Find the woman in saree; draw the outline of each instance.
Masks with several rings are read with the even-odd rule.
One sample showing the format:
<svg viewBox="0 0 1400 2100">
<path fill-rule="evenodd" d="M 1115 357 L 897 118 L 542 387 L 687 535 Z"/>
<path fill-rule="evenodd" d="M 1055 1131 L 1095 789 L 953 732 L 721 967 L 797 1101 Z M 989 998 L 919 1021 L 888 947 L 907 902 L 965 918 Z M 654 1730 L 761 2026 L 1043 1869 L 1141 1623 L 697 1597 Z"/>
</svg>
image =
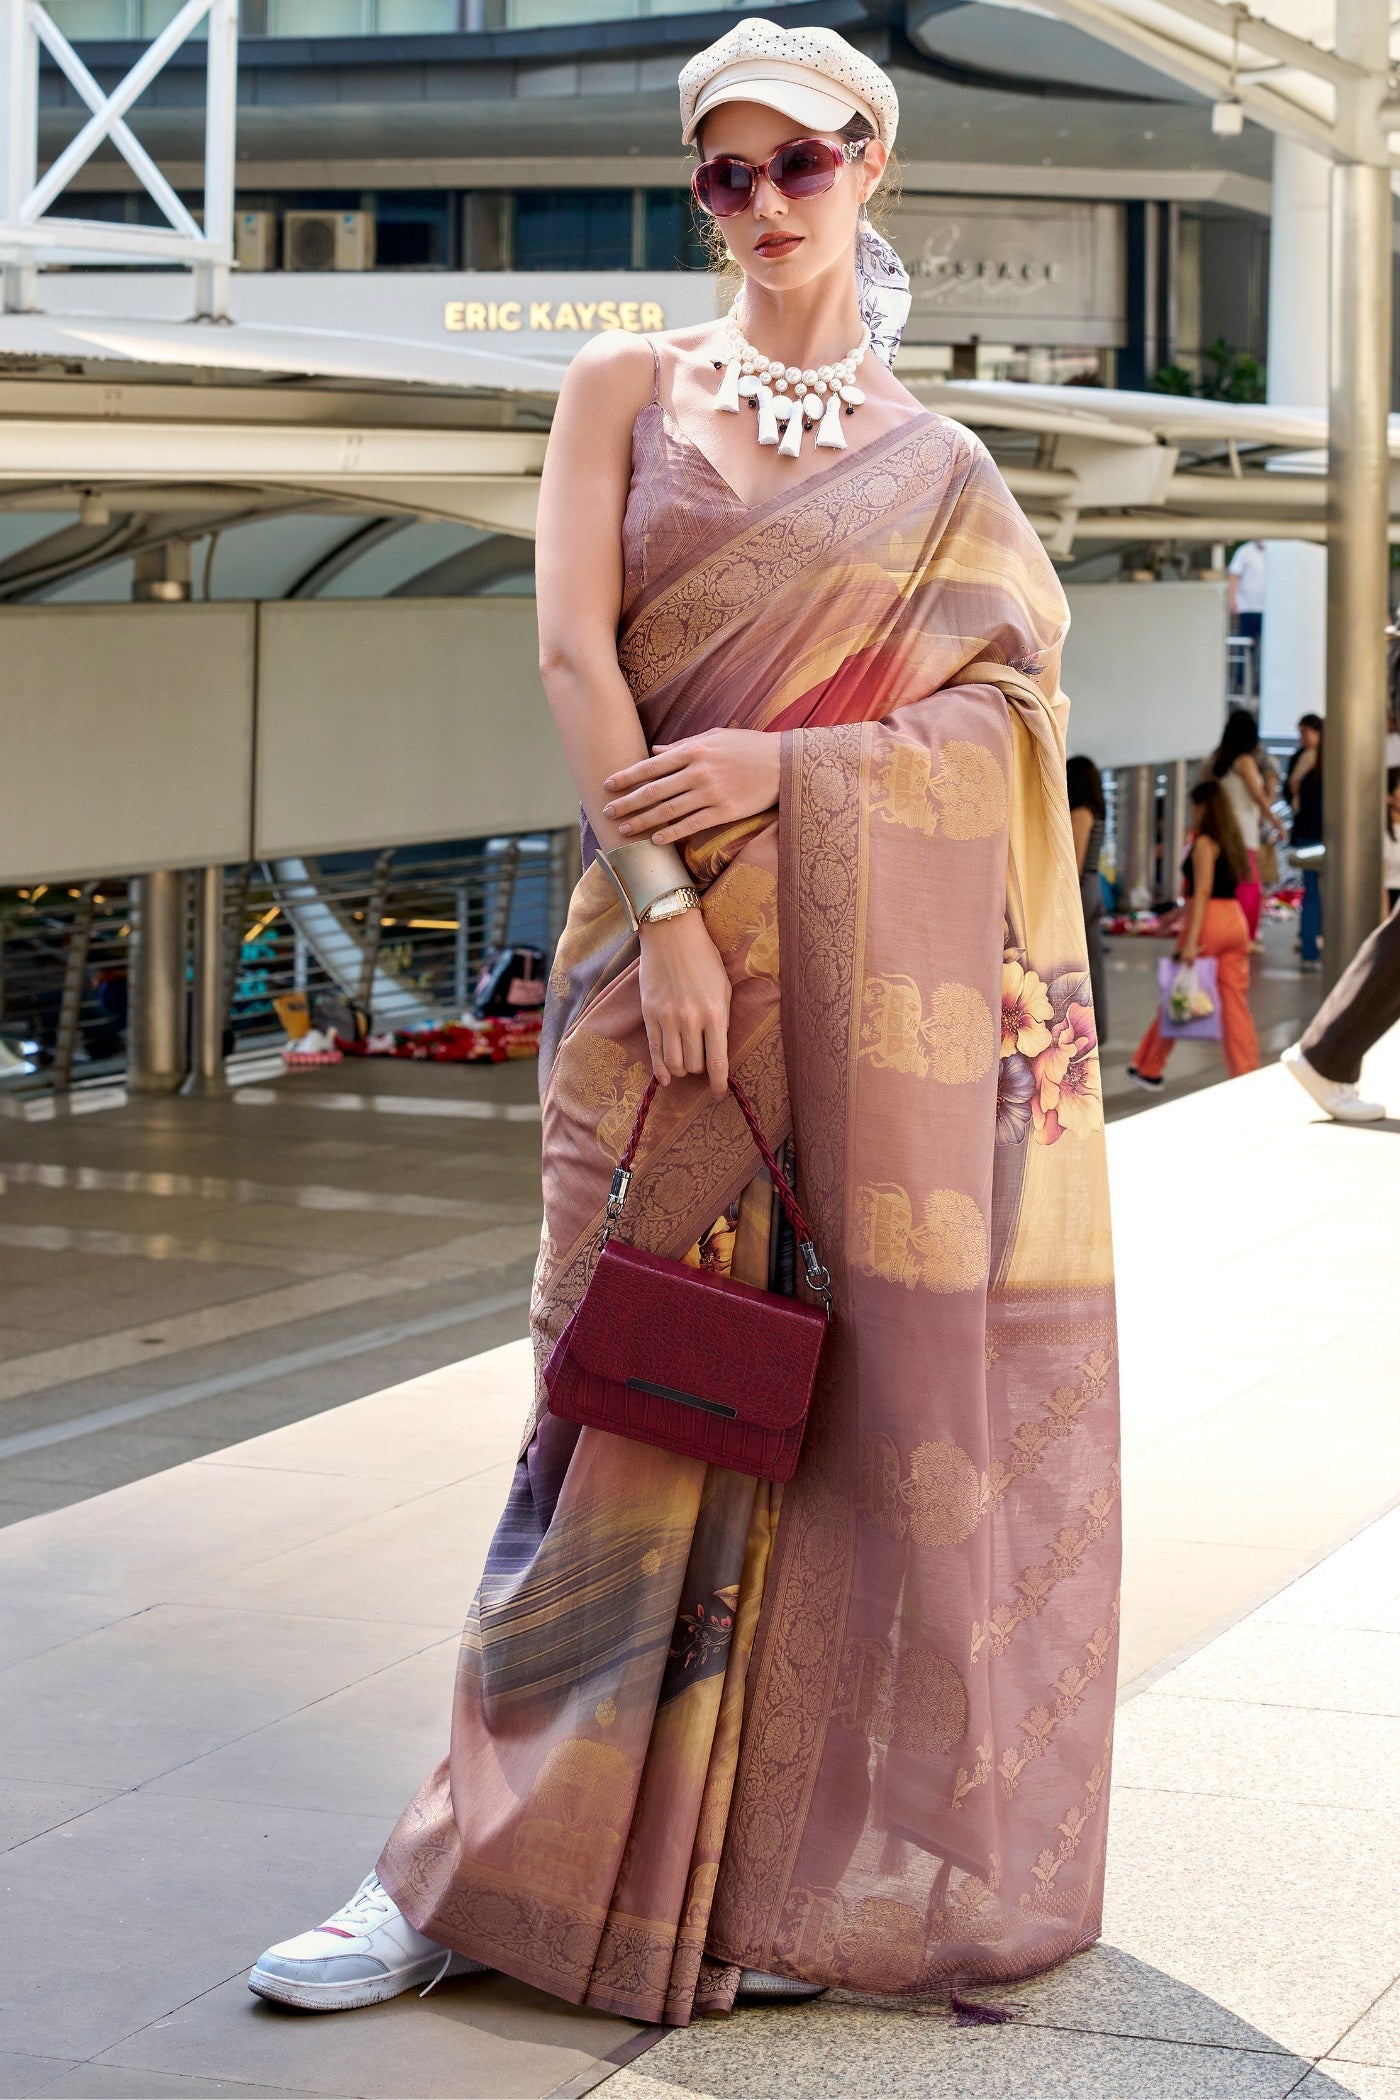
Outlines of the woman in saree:
<svg viewBox="0 0 1400 2100">
<path fill-rule="evenodd" d="M 833 32 L 744 20 L 682 71 L 682 125 L 703 156 L 695 178 L 744 282 L 731 319 L 646 340 L 617 334 L 588 343 L 564 379 L 540 492 L 537 577 L 542 674 L 583 804 L 585 864 L 551 974 L 542 1077 L 545 1220 L 531 1318 L 541 1367 L 589 1282 L 613 1170 L 651 1078 L 659 1082 L 627 1205 L 631 1242 L 766 1287 L 795 1288 L 771 1186 L 727 1081 L 740 1080 L 774 1149 L 786 1148 L 833 1285 L 835 1307 L 797 1475 L 783 1487 L 557 1418 L 538 1400 L 461 1645 L 449 1751 L 402 1815 L 367 1882 L 327 1925 L 263 1955 L 250 1980 L 261 1994 L 308 2007 L 365 2004 L 441 1975 L 493 1968 L 575 2003 L 676 2025 L 750 1997 L 840 1988 L 900 2000 L 1031 1977 L 1092 1943 L 1100 1928 L 1118 1615 L 1118 1485 L 1114 1318 L 1099 1081 L 1056 673 L 1067 613 L 1053 569 L 979 441 L 917 403 L 889 370 L 910 296 L 899 260 L 868 222 L 898 121 L 889 77 Z"/>
</svg>

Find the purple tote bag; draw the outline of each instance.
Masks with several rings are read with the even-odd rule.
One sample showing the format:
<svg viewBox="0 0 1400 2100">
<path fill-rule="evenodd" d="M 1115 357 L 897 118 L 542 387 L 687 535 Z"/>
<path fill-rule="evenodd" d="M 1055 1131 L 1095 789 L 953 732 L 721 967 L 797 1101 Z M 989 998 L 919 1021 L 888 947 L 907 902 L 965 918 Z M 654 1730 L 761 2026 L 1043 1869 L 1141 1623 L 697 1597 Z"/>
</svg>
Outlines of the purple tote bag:
<svg viewBox="0 0 1400 2100">
<path fill-rule="evenodd" d="M 1162 957 L 1158 964 L 1159 1006 L 1159 1025 L 1163 1036 L 1175 1039 L 1218 1041 L 1222 1037 L 1216 962 L 1212 957 L 1198 957 L 1194 966 L 1187 966 L 1170 957 Z M 1171 996 L 1175 981 L 1189 968 L 1193 970 L 1197 987 L 1210 998 L 1212 1005 L 1209 1013 L 1182 1021 L 1173 1020 L 1171 1009 Z"/>
</svg>

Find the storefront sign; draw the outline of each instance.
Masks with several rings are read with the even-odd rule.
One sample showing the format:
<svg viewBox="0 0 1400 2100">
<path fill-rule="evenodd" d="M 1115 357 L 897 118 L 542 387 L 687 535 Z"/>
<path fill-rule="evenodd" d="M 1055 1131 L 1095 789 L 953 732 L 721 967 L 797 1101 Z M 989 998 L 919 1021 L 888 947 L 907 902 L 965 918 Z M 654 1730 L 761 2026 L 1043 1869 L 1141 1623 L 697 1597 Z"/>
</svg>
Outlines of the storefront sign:
<svg viewBox="0 0 1400 2100">
<path fill-rule="evenodd" d="M 711 322 L 729 301 L 720 281 L 709 272 L 444 272 L 416 271 L 234 273 L 231 290 L 233 318 L 261 326 L 305 328 L 566 361 L 593 335 L 614 331 L 646 334 Z M 905 339 L 912 344 L 996 343 L 1094 348 L 1125 340 L 1122 208 L 1115 205 L 910 196 L 892 215 L 889 232 L 911 275 L 914 302 Z M 189 284 L 182 272 L 131 272 L 46 274 L 43 297 L 47 310 L 182 318 L 189 310 Z"/>
<path fill-rule="evenodd" d="M 467 347 L 558 361 L 568 359 L 589 336 L 604 332 L 649 333 L 714 320 L 717 311 L 716 282 L 707 272 L 279 272 L 236 272 L 230 285 L 233 318 L 257 325 L 324 330 L 452 347 Z M 44 304 L 50 312 L 80 311 L 181 318 L 189 309 L 189 285 L 182 273 L 126 272 L 45 275 Z"/>
<path fill-rule="evenodd" d="M 910 274 L 914 300 L 906 340 L 918 343 L 1000 342 L 1009 344 L 1106 346 L 1123 342 L 1125 334 L 1123 209 L 1118 205 L 964 197 L 908 198 L 894 214 L 890 232 Z"/>
<path fill-rule="evenodd" d="M 444 325 L 449 332 L 593 333 L 614 331 L 645 332 L 664 330 L 668 325 L 664 303 L 653 300 L 578 297 L 567 299 L 447 300 L 444 309 Z"/>
</svg>

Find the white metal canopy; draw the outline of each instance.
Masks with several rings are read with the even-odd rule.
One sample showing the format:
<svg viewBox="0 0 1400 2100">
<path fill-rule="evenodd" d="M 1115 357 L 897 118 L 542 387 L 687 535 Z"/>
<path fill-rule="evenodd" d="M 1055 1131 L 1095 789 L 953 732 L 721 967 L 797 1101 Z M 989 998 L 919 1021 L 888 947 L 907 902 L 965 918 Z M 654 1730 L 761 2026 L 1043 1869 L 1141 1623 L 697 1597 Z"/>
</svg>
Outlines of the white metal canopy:
<svg viewBox="0 0 1400 2100">
<path fill-rule="evenodd" d="M 227 519 L 328 507 L 350 514 L 448 519 L 519 537 L 532 535 L 540 464 L 562 367 L 484 353 L 304 331 L 167 323 L 63 321 L 37 315 L 0 317 L 0 357 L 24 358 L 30 376 L 0 380 L 0 510 L 73 510 L 97 493 L 110 511 L 160 518 L 187 540 Z M 1327 415 L 1321 411 L 1091 389 L 911 379 L 921 401 L 976 431 L 988 444 L 1051 551 L 1061 558 L 1102 543 L 1325 537 Z M 1392 518 L 1400 522 L 1400 417 L 1391 421 Z"/>
<path fill-rule="evenodd" d="M 1338 52 L 1338 0 L 1181 0 L 993 0 L 1005 9 L 1050 16 L 1087 32 L 1102 43 L 1209 97 L 1221 112 L 1232 111 L 1340 158 L 1368 160 L 1391 158 L 1388 141 L 1400 130 L 1400 104 L 1393 102 L 1387 82 Z M 1391 16 L 1389 0 L 1365 0 L 1366 5 Z M 1217 127 L 1227 132 L 1239 127 L 1227 117 Z"/>
</svg>

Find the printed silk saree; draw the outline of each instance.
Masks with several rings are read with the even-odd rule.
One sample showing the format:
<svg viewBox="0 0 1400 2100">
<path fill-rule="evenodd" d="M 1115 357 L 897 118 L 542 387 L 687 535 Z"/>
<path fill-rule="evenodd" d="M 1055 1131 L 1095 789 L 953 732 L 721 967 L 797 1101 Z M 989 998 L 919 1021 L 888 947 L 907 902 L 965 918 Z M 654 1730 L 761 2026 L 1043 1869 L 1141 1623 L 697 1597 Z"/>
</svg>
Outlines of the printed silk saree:
<svg viewBox="0 0 1400 2100">
<path fill-rule="evenodd" d="M 1066 608 L 1051 565 L 980 444 L 957 426 L 923 414 L 778 497 L 748 508 L 683 448 L 657 403 L 639 418 L 619 656 L 651 743 L 726 724 L 783 736 L 780 810 L 693 840 L 688 854 L 733 985 L 731 1059 L 775 1146 L 792 1136 L 800 1195 L 835 1281 L 836 1305 L 802 1462 L 785 1489 L 555 1420 L 538 1406 L 461 1646 L 450 1752 L 399 1820 L 379 1870 L 412 1922 L 439 1941 L 559 1996 L 649 2022 L 728 2010 L 744 1966 L 896 1998 L 1030 1976 L 1091 1943 L 1099 1933 L 1117 1641 L 1119 1542 L 1115 1336 L 1101 1104 L 1056 673 Z M 579 882 L 551 980 L 543 1119 L 545 1219 L 532 1318 L 541 1363 L 578 1300 L 594 1259 L 610 1175 L 649 1075 L 633 941 L 601 866 Z M 773 1272 L 773 1197 L 736 1106 L 692 1080 L 663 1090 L 649 1120 L 625 1228 L 635 1243 L 767 1285 Z"/>
</svg>

